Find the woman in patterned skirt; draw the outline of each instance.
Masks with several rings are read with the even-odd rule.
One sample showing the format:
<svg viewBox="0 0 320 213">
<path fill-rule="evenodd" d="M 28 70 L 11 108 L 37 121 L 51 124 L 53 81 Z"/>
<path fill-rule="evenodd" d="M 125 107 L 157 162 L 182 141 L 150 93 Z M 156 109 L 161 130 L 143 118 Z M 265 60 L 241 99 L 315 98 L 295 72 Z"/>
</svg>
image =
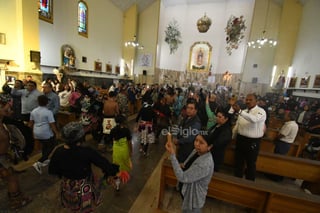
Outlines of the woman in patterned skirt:
<svg viewBox="0 0 320 213">
<path fill-rule="evenodd" d="M 81 124 L 77 122 L 71 122 L 62 129 L 61 135 L 66 143 L 55 150 L 52 156 L 49 166 L 49 173 L 59 176 L 62 179 L 61 184 L 61 202 L 62 206 L 73 211 L 82 212 L 92 212 L 95 206 L 99 205 L 102 199 L 100 191 L 101 187 L 101 182 L 94 180 L 91 165 L 92 164 L 100 168 L 108 179 L 108 182 L 112 181 L 116 175 L 124 183 L 128 181 L 129 177 L 128 172 L 119 172 L 119 165 L 112 164 L 105 158 L 96 151 L 88 147 L 81 146 L 85 133 Z"/>
</svg>

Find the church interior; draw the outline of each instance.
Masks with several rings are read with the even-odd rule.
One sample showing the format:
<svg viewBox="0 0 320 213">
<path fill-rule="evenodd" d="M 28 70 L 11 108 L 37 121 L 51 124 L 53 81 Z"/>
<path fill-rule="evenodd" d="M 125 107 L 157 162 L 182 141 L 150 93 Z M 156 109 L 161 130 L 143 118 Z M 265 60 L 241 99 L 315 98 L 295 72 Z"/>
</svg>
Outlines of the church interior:
<svg viewBox="0 0 320 213">
<path fill-rule="evenodd" d="M 240 99 L 251 93 L 261 96 L 292 98 L 296 101 L 308 100 L 314 102 L 319 109 L 320 74 L 318 60 L 320 52 L 320 26 L 318 22 L 320 14 L 320 1 L 316 0 L 83 0 L 76 1 L 41 0 L 0 0 L 0 85 L 7 83 L 13 88 L 15 80 L 24 80 L 31 76 L 40 90 L 42 82 L 49 78 L 65 82 L 69 79 L 90 83 L 98 91 L 103 91 L 114 84 L 121 83 L 137 85 L 157 85 L 176 88 L 212 91 L 217 91 Z M 257 163 L 257 177 L 255 182 L 232 177 L 235 147 L 234 141 L 227 147 L 223 167 L 211 180 L 203 212 L 318 212 L 320 207 L 320 150 L 307 157 L 304 152 L 310 138 L 320 138 L 320 134 L 313 134 L 300 129 L 295 141 L 286 156 L 278 156 L 273 153 L 275 136 L 284 123 L 271 108 L 268 129 L 262 140 Z M 128 125 L 132 131 L 133 151 L 132 156 L 133 168 L 130 181 L 117 192 L 109 185 L 103 191 L 103 203 L 94 212 L 166 212 L 170 213 L 181 212 L 181 198 L 176 189 L 176 179 L 165 148 L 166 136 L 160 136 L 158 141 L 150 145 L 149 157 L 142 156 L 139 150 L 139 139 L 136 130 L 136 111 L 128 117 Z M 32 164 L 40 158 L 40 147 L 36 143 L 32 155 L 27 161 L 21 160 L 14 168 L 18 175 L 22 190 L 34 198 L 32 202 L 18 212 L 69 212 L 61 207 L 59 200 L 59 179 L 50 175 L 45 170 L 41 176 L 32 168 Z M 6 181 L 0 180 L 0 212 L 11 212 L 7 207 Z M 62 112 L 58 121 L 60 126 L 75 119 L 68 113 Z M 285 176 L 284 182 L 274 182 L 265 177 L 265 173 Z M 86 135 L 86 145 L 97 148 L 97 144 L 91 135 Z M 104 156 L 110 160 L 113 153 L 105 152 Z M 98 169 L 94 167 L 94 171 L 100 175 Z"/>
</svg>

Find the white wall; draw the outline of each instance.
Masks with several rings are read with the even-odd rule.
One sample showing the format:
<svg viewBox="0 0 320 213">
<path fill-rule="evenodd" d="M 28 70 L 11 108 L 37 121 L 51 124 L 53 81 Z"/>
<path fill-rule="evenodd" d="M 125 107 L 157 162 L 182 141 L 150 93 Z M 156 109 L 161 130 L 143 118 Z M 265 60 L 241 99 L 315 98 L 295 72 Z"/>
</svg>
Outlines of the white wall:
<svg viewBox="0 0 320 213">
<path fill-rule="evenodd" d="M 189 59 L 190 48 L 194 42 L 201 41 L 209 42 L 212 46 L 212 50 L 211 63 L 213 67 L 213 73 L 224 73 L 227 69 L 232 73 L 240 73 L 242 69 L 245 52 L 246 44 L 250 30 L 252 14 L 253 10 L 254 0 L 228 0 L 202 4 L 182 5 L 170 6 L 166 7 L 162 4 L 161 9 L 159 31 L 159 64 L 159 68 L 172 70 L 185 71 L 188 65 Z M 226 40 L 225 42 L 226 35 L 224 30 L 231 15 L 238 16 L 243 15 L 246 21 L 247 30 L 245 32 L 245 37 L 237 50 L 233 50 L 233 54 L 229 56 L 226 52 Z M 166 28 L 173 19 L 177 20 L 182 36 L 182 43 L 174 54 L 170 54 L 169 48 L 168 44 L 164 41 Z M 205 13 L 211 18 L 212 24 L 207 33 L 199 33 L 196 24 L 198 19 L 202 17 Z"/>
<path fill-rule="evenodd" d="M 320 56 L 320 26 L 319 22 L 320 14 L 320 0 L 308 0 L 303 9 L 303 13 L 299 35 L 296 50 L 293 61 L 292 67 L 293 71 L 293 75 L 295 75 L 298 77 L 298 81 L 295 87 L 299 87 L 301 77 L 305 77 L 307 75 L 312 75 L 309 84 L 309 88 L 313 88 L 314 79 L 315 75 L 319 75 L 320 73 L 319 62 Z M 317 95 L 320 97 L 320 94 Z"/>
<path fill-rule="evenodd" d="M 94 0 L 86 1 L 89 10 L 88 31 L 88 38 L 78 35 L 77 28 L 77 5 L 78 1 L 66 1 L 54 0 L 54 24 L 52 24 L 39 20 L 40 34 L 41 65 L 56 66 L 62 65 L 61 46 L 67 44 L 74 48 L 76 59 L 76 65 L 77 69 L 94 70 L 94 61 L 98 59 L 103 63 L 103 71 L 105 71 L 106 63 L 110 62 L 113 66 L 113 73 L 115 65 L 120 65 L 122 47 L 123 43 L 122 38 L 122 31 L 123 21 L 122 12 L 109 1 Z M 51 73 L 52 69 L 43 68 L 43 72 Z M 82 63 L 82 56 L 87 57 L 87 63 Z"/>
<path fill-rule="evenodd" d="M 244 65 L 243 69 L 242 82 L 251 83 L 253 78 L 257 78 L 259 84 L 269 85 L 271 81 L 272 74 L 272 70 L 274 65 L 274 59 L 276 51 L 277 45 L 276 47 L 254 48 L 247 48 L 247 54 L 244 60 Z M 254 22 L 251 31 L 251 39 L 254 40 L 261 38 L 265 23 L 267 24 L 266 33 L 268 38 L 277 39 L 276 35 L 278 34 L 279 28 L 279 24 L 282 10 L 281 6 L 270 1 L 269 18 L 266 23 L 266 5 L 269 3 L 265 1 L 256 1 L 255 9 Z M 255 64 L 258 67 L 254 67 Z"/>
</svg>

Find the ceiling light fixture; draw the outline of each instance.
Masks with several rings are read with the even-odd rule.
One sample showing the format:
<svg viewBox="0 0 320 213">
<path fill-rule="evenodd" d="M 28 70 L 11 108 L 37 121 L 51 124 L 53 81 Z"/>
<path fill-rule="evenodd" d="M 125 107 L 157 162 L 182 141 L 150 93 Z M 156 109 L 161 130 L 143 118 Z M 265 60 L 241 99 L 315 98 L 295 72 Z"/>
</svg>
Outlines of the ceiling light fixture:
<svg viewBox="0 0 320 213">
<path fill-rule="evenodd" d="M 262 32 L 262 36 L 259 38 L 255 40 L 251 41 L 248 42 L 248 46 L 252 48 L 272 47 L 276 46 L 277 45 L 277 41 L 273 39 L 269 38 L 267 38 L 266 34 L 266 30 L 267 22 L 269 15 L 269 8 L 270 4 L 269 1 L 271 0 L 267 0 L 267 9 L 265 21 L 264 26 L 264 28 Z"/>
<path fill-rule="evenodd" d="M 129 41 L 125 42 L 125 46 L 128 47 L 136 48 L 141 49 L 145 48 L 144 47 L 144 46 L 140 44 L 137 40 L 137 38 L 135 34 L 134 37 L 132 41 Z"/>
</svg>

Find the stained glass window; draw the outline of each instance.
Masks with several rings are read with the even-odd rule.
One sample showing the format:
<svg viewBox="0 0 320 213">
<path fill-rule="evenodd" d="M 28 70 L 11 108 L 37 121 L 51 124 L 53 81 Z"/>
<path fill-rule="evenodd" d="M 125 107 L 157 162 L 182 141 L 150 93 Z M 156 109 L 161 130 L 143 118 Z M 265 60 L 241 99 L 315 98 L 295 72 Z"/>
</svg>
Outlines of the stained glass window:
<svg viewBox="0 0 320 213">
<path fill-rule="evenodd" d="M 39 0 L 38 3 L 39 20 L 40 19 L 46 21 L 50 23 L 53 23 L 53 9 L 52 0 Z"/>
<path fill-rule="evenodd" d="M 88 35 L 88 9 L 87 4 L 83 1 L 79 1 L 78 6 L 78 33 L 83 36 L 87 37 Z"/>
</svg>

